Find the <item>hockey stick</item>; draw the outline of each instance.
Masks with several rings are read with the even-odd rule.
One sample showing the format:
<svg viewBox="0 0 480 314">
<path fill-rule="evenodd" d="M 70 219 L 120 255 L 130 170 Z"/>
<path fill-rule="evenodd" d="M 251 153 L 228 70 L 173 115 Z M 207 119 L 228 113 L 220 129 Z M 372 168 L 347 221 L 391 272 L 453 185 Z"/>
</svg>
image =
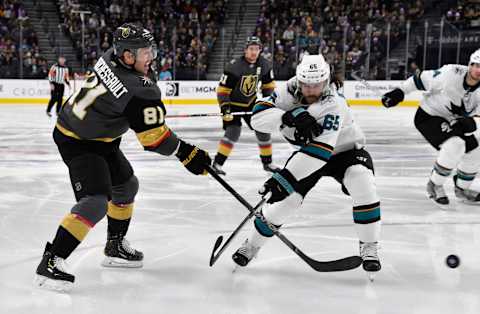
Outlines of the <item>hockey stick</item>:
<svg viewBox="0 0 480 314">
<path fill-rule="evenodd" d="M 167 115 L 166 118 L 183 118 L 202 117 L 210 117 L 223 116 L 223 114 L 221 113 L 201 113 L 199 114 L 185 114 L 171 115 Z M 251 112 L 232 112 L 231 115 L 236 116 L 243 116 L 250 115 L 253 113 Z"/>
<path fill-rule="evenodd" d="M 358 267 L 362 264 L 362 258 L 359 256 L 351 256 L 337 260 L 327 261 L 318 261 L 311 258 L 305 254 L 276 228 L 272 228 L 272 232 L 285 244 L 304 261 L 315 270 L 319 272 L 325 272 L 344 271 L 354 269 Z M 211 166 L 207 166 L 206 169 L 209 174 L 213 177 L 242 204 L 252 213 L 255 215 L 255 209 L 240 195 L 224 180 L 219 176 Z M 263 217 L 259 214 L 261 219 Z"/>
<path fill-rule="evenodd" d="M 219 236 L 216 241 L 211 255 L 209 265 L 212 266 L 218 259 L 223 252 L 228 246 L 233 239 L 243 227 L 255 214 L 258 209 L 259 208 L 265 203 L 266 199 L 267 198 L 262 198 L 260 201 L 253 209 L 244 219 L 240 224 L 232 233 L 220 249 L 216 255 L 215 253 L 216 251 L 221 244 L 223 240 L 223 236 Z"/>
</svg>

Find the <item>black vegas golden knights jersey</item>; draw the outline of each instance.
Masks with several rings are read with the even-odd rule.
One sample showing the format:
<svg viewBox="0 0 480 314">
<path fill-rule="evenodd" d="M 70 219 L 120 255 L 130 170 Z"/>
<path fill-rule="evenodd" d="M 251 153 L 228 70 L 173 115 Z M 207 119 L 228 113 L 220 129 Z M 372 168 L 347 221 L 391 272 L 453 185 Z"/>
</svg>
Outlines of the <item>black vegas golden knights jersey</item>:
<svg viewBox="0 0 480 314">
<path fill-rule="evenodd" d="M 130 128 L 136 132 L 137 137 L 146 150 L 154 150 L 166 155 L 171 155 L 178 145 L 178 140 L 174 133 L 166 126 L 164 119 L 166 112 L 165 106 L 161 100 L 161 93 L 152 70 L 147 77 L 123 64 L 113 55 L 113 49 L 109 49 L 98 61 L 95 65 L 92 73 L 88 75 L 82 88 L 70 97 L 64 105 L 58 118 L 56 126 L 64 135 L 81 140 L 90 140 L 110 142 L 120 137 Z"/>
<path fill-rule="evenodd" d="M 236 107 L 248 108 L 253 106 L 257 95 L 259 82 L 261 82 L 261 90 L 264 97 L 268 96 L 274 91 L 275 85 L 273 71 L 270 62 L 260 55 L 256 63 L 252 64 L 247 61 L 244 56 L 237 59 L 233 59 L 226 67 L 220 81 L 217 91 L 217 98 L 220 105 L 229 104 Z"/>
</svg>

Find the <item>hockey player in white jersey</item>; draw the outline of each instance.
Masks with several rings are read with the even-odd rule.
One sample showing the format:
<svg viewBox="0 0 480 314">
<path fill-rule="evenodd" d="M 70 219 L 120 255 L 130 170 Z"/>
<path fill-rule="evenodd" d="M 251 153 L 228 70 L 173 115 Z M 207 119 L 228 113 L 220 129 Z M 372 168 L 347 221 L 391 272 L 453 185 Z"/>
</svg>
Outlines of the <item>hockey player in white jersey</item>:
<svg viewBox="0 0 480 314">
<path fill-rule="evenodd" d="M 441 208 L 448 208 L 450 202 L 444 190 L 444 184 L 455 169 L 456 173 L 453 177 L 456 199 L 467 202 L 480 203 L 480 192 L 469 189 L 480 168 L 480 150 L 479 146 L 480 130 L 480 49 L 471 54 L 468 66 L 449 64 L 435 70 L 430 70 L 417 73 L 403 82 L 400 87 L 385 94 L 382 98 L 382 102 L 385 107 L 391 107 L 396 105 L 404 99 L 404 95 L 417 90 L 426 91 L 417 110 L 414 121 L 415 126 L 429 143 L 439 152 L 427 185 L 427 195 Z"/>
<path fill-rule="evenodd" d="M 280 131 L 286 140 L 299 148 L 290 157 L 283 169 L 266 181 L 260 193 L 264 195 L 271 194 L 261 212 L 264 219 L 257 218 L 253 221 L 255 227 L 252 234 L 232 256 L 234 262 L 241 266 L 246 266 L 268 238 L 274 236 L 268 225 L 279 227 L 287 221 L 288 216 L 301 206 L 303 200 L 307 194 L 323 176 L 333 177 L 340 183 L 344 192 L 353 198 L 353 217 L 360 242 L 360 254 L 363 259 L 363 268 L 369 272 L 379 271 L 381 267 L 377 251 L 381 224 L 380 219 L 380 203 L 376 191 L 372 160 L 370 155 L 363 147 L 365 140 L 364 134 L 354 122 L 350 111 L 344 98 L 338 94 L 336 89 L 330 81 L 330 67 L 321 55 L 306 55 L 296 69 L 296 76 L 288 81 L 285 88 L 277 90 L 277 94 L 257 100 L 252 117 L 252 125 L 255 130 L 270 133 Z"/>
</svg>

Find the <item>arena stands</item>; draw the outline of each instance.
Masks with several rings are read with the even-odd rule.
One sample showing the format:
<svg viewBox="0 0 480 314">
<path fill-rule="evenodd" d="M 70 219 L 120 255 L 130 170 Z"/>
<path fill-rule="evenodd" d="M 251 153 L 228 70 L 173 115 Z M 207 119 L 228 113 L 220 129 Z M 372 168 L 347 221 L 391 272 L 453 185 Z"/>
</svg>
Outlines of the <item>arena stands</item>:
<svg viewBox="0 0 480 314">
<path fill-rule="evenodd" d="M 260 14 L 257 23 L 255 34 L 261 37 L 269 48 L 264 53 L 268 58 L 271 54 L 273 41 L 274 67 L 278 78 L 283 79 L 291 76 L 298 60 L 305 53 L 323 53 L 327 60 L 333 63 L 338 68 L 342 67 L 342 55 L 345 50 L 346 56 L 345 68 L 347 76 L 352 71 L 363 70 L 368 42 L 366 28 L 370 22 L 373 26 L 370 44 L 371 53 L 370 64 L 370 72 L 374 75 L 370 78 L 381 78 L 385 76 L 383 66 L 378 63 L 386 57 L 386 22 L 391 22 L 391 49 L 404 37 L 406 21 L 417 19 L 423 15 L 423 1 L 387 1 L 371 0 L 366 2 L 354 0 L 348 1 L 332 0 L 328 1 L 310 0 L 301 2 L 295 1 L 285 1 L 263 0 Z M 344 38 L 347 40 L 344 48 Z"/>
<path fill-rule="evenodd" d="M 38 39 L 34 29 L 28 19 L 27 13 L 21 1 L 15 0 L 0 0 L 0 77 L 5 78 L 16 78 L 20 77 L 20 65 L 21 59 L 19 54 L 20 48 L 24 49 L 22 58 L 23 66 L 23 78 L 43 78 L 47 76 L 48 70 L 46 61 L 40 54 L 38 43 Z M 20 30 L 23 29 L 21 43 L 20 40 Z"/>
<path fill-rule="evenodd" d="M 81 49 L 77 49 L 79 58 L 85 58 L 87 67 L 91 67 L 96 61 L 99 55 L 111 46 L 112 41 L 111 34 L 116 27 L 124 22 L 140 22 L 155 34 L 159 51 L 159 57 L 156 66 L 162 79 L 172 79 L 174 74 L 176 79 L 205 79 L 205 75 L 208 64 L 208 54 L 211 50 L 218 36 L 219 29 L 218 25 L 223 23 L 226 0 L 207 1 L 203 0 L 166 1 L 116 0 L 105 0 L 101 6 L 91 10 L 92 14 L 87 15 L 85 23 L 85 41 L 84 56 L 81 55 Z M 59 12 L 63 18 L 65 31 L 69 33 L 76 48 L 80 48 L 82 43 L 81 35 L 82 27 L 80 15 L 73 12 L 73 10 L 88 9 L 86 5 L 79 6 L 80 1 L 64 0 L 58 0 Z"/>
</svg>

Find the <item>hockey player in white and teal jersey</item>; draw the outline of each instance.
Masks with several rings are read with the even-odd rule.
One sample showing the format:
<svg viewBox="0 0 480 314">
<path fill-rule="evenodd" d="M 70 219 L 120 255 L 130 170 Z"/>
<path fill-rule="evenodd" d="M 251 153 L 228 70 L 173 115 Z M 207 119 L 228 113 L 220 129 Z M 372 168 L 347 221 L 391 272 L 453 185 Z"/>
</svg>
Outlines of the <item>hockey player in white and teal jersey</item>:
<svg viewBox="0 0 480 314">
<path fill-rule="evenodd" d="M 480 168 L 480 59 L 480 49 L 473 53 L 470 57 L 468 66 L 452 64 L 446 65 L 436 70 L 430 70 L 417 73 L 403 82 L 400 87 L 389 92 L 383 96 L 382 101 L 385 107 L 393 107 L 403 100 L 404 95 L 417 90 L 426 91 L 416 113 L 414 123 L 416 127 L 425 138 L 439 153 L 430 176 L 427 186 L 427 194 L 440 208 L 448 208 L 450 203 L 443 186 L 450 175 L 456 169 L 456 173 L 453 177 L 456 196 L 458 200 L 480 204 L 480 192 L 469 189 Z"/>
<path fill-rule="evenodd" d="M 333 177 L 341 184 L 343 192 L 351 196 L 353 201 L 353 217 L 360 242 L 360 254 L 364 261 L 363 268 L 369 272 L 379 271 L 381 267 L 377 251 L 381 225 L 380 216 L 380 203 L 376 190 L 372 159 L 369 153 L 364 149 L 365 137 L 362 131 L 355 123 L 345 99 L 340 95 L 330 81 L 330 67 L 321 55 L 306 55 L 296 69 L 296 76 L 290 79 L 284 88 L 277 90 L 276 94 L 258 100 L 253 110 L 252 125 L 255 130 L 270 133 L 280 131 L 286 140 L 299 148 L 289 158 L 283 169 L 266 181 L 260 193 L 264 195 L 271 195 L 262 210 L 263 219 L 255 218 L 253 233 L 233 255 L 233 259 L 239 266 L 246 266 L 268 238 L 274 236 L 268 225 L 280 226 L 286 222 L 289 215 L 300 207 L 307 194 L 323 176 Z"/>
</svg>

